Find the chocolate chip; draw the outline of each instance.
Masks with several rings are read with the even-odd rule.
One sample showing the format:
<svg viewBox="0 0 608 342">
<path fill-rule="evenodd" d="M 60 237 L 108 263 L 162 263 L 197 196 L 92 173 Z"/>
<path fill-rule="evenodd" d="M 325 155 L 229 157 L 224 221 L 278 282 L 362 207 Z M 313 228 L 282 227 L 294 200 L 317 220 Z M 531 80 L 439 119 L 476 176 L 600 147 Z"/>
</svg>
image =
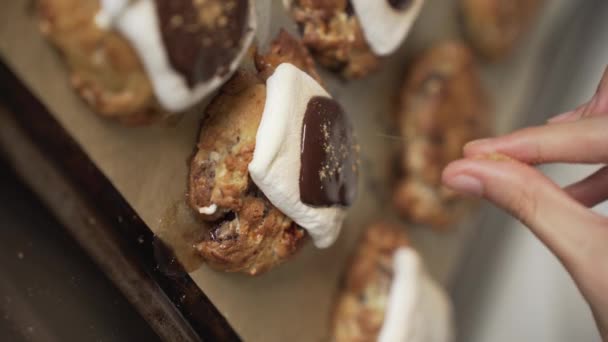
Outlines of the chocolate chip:
<svg viewBox="0 0 608 342">
<path fill-rule="evenodd" d="M 214 222 L 210 231 L 210 237 L 212 241 L 221 242 L 221 241 L 234 240 L 238 238 L 238 235 L 230 230 L 237 219 L 236 215 L 233 211 L 229 211 L 218 220 Z"/>
</svg>

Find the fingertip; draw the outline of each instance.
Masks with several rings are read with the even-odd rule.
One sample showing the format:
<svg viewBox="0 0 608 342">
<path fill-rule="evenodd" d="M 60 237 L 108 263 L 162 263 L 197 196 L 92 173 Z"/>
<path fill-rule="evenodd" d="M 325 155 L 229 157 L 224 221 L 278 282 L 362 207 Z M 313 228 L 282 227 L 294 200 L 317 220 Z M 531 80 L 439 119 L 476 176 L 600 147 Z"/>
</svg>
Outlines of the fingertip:
<svg viewBox="0 0 608 342">
<path fill-rule="evenodd" d="M 443 170 L 442 178 L 445 180 L 464 174 L 471 174 L 473 175 L 482 172 L 487 169 L 500 165 L 499 163 L 514 161 L 512 158 L 494 153 L 488 154 L 479 154 L 474 157 L 461 159 L 452 162 Z"/>
<path fill-rule="evenodd" d="M 452 162 L 445 167 L 442 174 L 442 179 L 444 183 L 448 181 L 452 178 L 457 176 L 467 171 L 470 167 L 470 163 L 474 161 L 467 159 L 461 159 Z"/>
<path fill-rule="evenodd" d="M 450 163 L 444 170 L 442 174 L 442 183 L 448 188 L 461 194 L 477 197 L 483 196 L 484 190 L 484 186 L 482 180 L 478 175 L 478 171 L 476 171 L 481 160 L 469 159 L 462 159 Z"/>
<path fill-rule="evenodd" d="M 463 148 L 463 153 L 466 158 L 473 157 L 491 152 L 491 142 L 495 139 L 489 138 L 483 138 L 485 139 L 480 139 L 472 141 L 466 144 Z"/>
<path fill-rule="evenodd" d="M 442 178 L 444 185 L 457 191 L 462 192 L 463 189 L 459 189 L 460 184 L 465 179 L 469 184 L 472 180 L 467 178 L 477 179 L 483 185 L 489 181 L 498 179 L 502 182 L 510 183 L 514 177 L 520 176 L 525 171 L 529 168 L 511 158 L 494 153 L 488 154 L 479 155 L 473 158 L 467 158 L 455 161 L 449 164 L 443 171 Z"/>
</svg>

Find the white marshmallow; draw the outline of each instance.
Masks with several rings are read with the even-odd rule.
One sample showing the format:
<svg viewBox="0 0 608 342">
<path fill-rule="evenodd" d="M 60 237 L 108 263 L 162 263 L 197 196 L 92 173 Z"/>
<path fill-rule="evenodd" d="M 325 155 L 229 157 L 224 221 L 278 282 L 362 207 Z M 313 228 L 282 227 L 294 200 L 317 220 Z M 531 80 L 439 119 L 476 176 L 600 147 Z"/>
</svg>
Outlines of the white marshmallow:
<svg viewBox="0 0 608 342">
<path fill-rule="evenodd" d="M 388 55 L 395 51 L 401 44 L 408 34 L 415 21 L 419 15 L 425 0 L 411 0 L 412 2 L 405 10 L 397 10 L 390 6 L 387 0 L 351 0 L 355 12 L 359 20 L 364 35 L 373 52 L 377 55 L 382 56 Z"/>
<path fill-rule="evenodd" d="M 384 322 L 378 338 L 378 342 L 448 342 L 453 340 L 452 323 L 452 311 L 450 302 L 445 293 L 430 277 L 425 269 L 417 252 L 410 248 L 399 248 L 394 255 L 394 275 L 390 290 Z"/>
<path fill-rule="evenodd" d="M 328 247 L 336 240 L 346 214 L 346 208 L 336 206 L 323 208 L 311 207 L 303 203 L 300 198 L 299 182 L 301 163 L 301 148 L 302 124 L 309 100 L 316 96 L 330 97 L 328 93 L 311 77 L 291 64 L 282 63 L 267 81 L 267 93 L 264 111 L 256 137 L 256 145 L 253 158 L 248 168 L 251 178 L 273 205 L 307 231 L 313 239 L 315 246 L 322 248 Z"/>
<path fill-rule="evenodd" d="M 211 204 L 211 205 L 204 207 L 198 207 L 198 211 L 200 214 L 209 215 L 214 215 L 217 210 L 217 204 Z"/>
<path fill-rule="evenodd" d="M 95 19 L 97 26 L 105 30 L 111 29 L 114 19 L 120 15 L 129 4 L 129 0 L 100 0 L 100 10 L 96 15 Z"/>
<path fill-rule="evenodd" d="M 246 35 L 243 39 L 240 52 L 229 66 L 229 72 L 224 75 L 216 75 L 210 80 L 190 88 L 182 75 L 171 66 L 162 38 L 154 0 L 136 0 L 131 5 L 129 0 L 101 0 L 101 10 L 96 17 L 96 23 L 100 28 L 105 29 L 115 28 L 131 43 L 140 58 L 151 81 L 155 95 L 162 107 L 169 112 L 181 112 L 195 105 L 225 82 L 238 67 L 253 39 L 256 25 L 255 7 L 250 1 L 249 28 Z"/>
</svg>

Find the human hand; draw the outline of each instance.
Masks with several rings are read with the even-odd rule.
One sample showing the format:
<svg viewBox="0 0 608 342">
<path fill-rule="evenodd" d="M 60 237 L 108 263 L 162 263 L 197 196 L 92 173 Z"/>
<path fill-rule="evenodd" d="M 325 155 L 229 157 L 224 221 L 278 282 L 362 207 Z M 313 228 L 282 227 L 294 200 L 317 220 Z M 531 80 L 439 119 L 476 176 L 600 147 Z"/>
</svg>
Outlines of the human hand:
<svg viewBox="0 0 608 342">
<path fill-rule="evenodd" d="M 547 125 L 524 129 L 505 136 L 471 142 L 464 147 L 464 159 L 452 163 L 444 170 L 443 181 L 447 187 L 459 192 L 482 197 L 505 209 L 524 223 L 561 261 L 574 279 L 581 292 L 590 305 L 604 342 L 608 342 L 608 218 L 595 213 L 590 208 L 608 199 L 608 165 L 602 168 L 591 176 L 563 189 L 530 165 L 559 162 L 564 163 L 608 164 L 608 67 L 597 92 L 589 102 L 574 110 L 551 119 Z M 495 157 L 503 155 L 509 158 Z"/>
</svg>

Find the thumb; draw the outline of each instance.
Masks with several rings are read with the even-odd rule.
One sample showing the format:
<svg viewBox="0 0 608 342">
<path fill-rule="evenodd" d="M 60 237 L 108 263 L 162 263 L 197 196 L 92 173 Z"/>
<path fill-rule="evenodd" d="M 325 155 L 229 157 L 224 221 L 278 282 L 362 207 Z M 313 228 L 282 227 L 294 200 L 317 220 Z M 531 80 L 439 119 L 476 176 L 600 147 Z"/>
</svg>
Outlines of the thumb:
<svg viewBox="0 0 608 342">
<path fill-rule="evenodd" d="M 592 212 L 571 198 L 558 186 L 534 168 L 504 156 L 504 160 L 476 159 L 467 159 L 454 162 L 444 170 L 443 181 L 446 186 L 458 192 L 483 197 L 509 212 L 521 221 L 553 251 L 569 269 L 578 270 L 588 262 L 588 256 L 603 253 L 607 239 L 606 219 Z"/>
<path fill-rule="evenodd" d="M 608 297 L 604 294 L 608 293 L 608 251 L 605 246 L 608 242 L 608 219 L 594 213 L 571 198 L 554 183 L 534 168 L 506 157 L 498 159 L 467 159 L 454 162 L 444 170 L 443 179 L 445 185 L 459 192 L 483 197 L 508 211 L 523 222 L 559 258 L 574 279 L 582 293 L 589 303 L 593 312 L 604 341 L 608 342 Z"/>
</svg>

